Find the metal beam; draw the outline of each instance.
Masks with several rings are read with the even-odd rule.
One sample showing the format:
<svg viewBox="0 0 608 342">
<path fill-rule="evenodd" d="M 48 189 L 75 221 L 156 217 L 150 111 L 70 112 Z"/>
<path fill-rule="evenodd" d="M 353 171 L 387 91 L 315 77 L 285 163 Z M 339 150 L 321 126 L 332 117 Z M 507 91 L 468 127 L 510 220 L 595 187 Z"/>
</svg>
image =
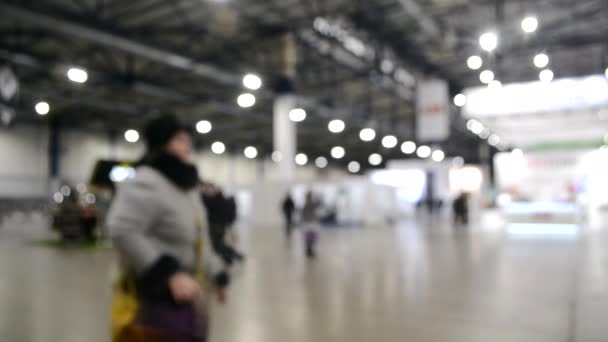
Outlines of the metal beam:
<svg viewBox="0 0 608 342">
<path fill-rule="evenodd" d="M 433 18 L 426 14 L 420 5 L 414 0 L 399 0 L 399 2 L 402 6 L 405 12 L 417 22 L 423 33 L 427 38 L 436 39 L 440 38 L 441 34 L 441 31 L 438 25 Z"/>
<path fill-rule="evenodd" d="M 112 33 L 64 19 L 57 18 L 41 13 L 36 12 L 25 8 L 4 3 L 0 3 L 0 9 L 4 14 L 32 25 L 44 28 L 59 33 L 73 36 L 99 44 L 124 51 L 134 55 L 176 68 L 191 72 L 197 75 L 208 78 L 222 84 L 229 85 L 235 85 L 240 83 L 240 76 L 233 73 L 222 70 L 215 66 L 197 61 L 190 57 L 179 54 L 158 48 Z"/>
</svg>

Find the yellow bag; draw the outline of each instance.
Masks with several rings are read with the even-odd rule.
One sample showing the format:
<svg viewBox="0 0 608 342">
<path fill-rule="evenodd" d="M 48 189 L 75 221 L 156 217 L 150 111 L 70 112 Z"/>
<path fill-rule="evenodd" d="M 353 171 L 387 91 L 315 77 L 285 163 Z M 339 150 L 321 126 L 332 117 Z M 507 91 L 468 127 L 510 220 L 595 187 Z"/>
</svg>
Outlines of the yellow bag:
<svg viewBox="0 0 608 342">
<path fill-rule="evenodd" d="M 125 328 L 129 326 L 135 319 L 139 307 L 139 303 L 137 297 L 134 280 L 123 274 L 113 286 L 113 291 L 111 313 L 111 323 L 112 341 L 117 341 L 119 336 Z"/>
</svg>

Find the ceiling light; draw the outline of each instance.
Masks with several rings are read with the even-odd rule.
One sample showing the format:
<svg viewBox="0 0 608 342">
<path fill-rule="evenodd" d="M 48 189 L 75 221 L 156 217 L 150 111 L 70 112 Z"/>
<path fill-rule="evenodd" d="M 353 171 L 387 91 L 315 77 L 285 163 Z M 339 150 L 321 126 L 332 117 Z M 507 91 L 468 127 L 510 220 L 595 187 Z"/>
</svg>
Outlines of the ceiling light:
<svg viewBox="0 0 608 342">
<path fill-rule="evenodd" d="M 274 162 L 278 163 L 282 161 L 283 157 L 281 152 L 279 151 L 275 151 L 271 154 L 271 158 Z"/>
<path fill-rule="evenodd" d="M 454 98 L 454 104 L 459 107 L 461 107 L 465 105 L 467 100 L 465 95 L 461 94 L 457 94 Z"/>
<path fill-rule="evenodd" d="M 428 158 L 431 154 L 431 149 L 429 146 L 423 145 L 417 148 L 417 156 L 421 158 Z"/>
<path fill-rule="evenodd" d="M 538 54 L 534 57 L 534 65 L 538 68 L 542 68 L 546 67 L 549 63 L 549 58 L 546 54 L 542 53 Z"/>
<path fill-rule="evenodd" d="M 478 121 L 474 119 L 471 119 L 467 121 L 467 128 L 472 132 L 475 134 L 479 135 L 484 129 L 484 126 Z"/>
<path fill-rule="evenodd" d="M 381 164 L 383 160 L 383 159 L 381 155 L 377 153 L 374 153 L 369 156 L 368 161 L 370 165 L 377 166 Z"/>
<path fill-rule="evenodd" d="M 546 70 L 541 71 L 539 75 L 539 79 L 543 82 L 547 82 L 547 83 L 552 81 L 554 77 L 554 73 L 550 70 L 548 69 L 544 69 Z"/>
<path fill-rule="evenodd" d="M 217 141 L 211 145 L 211 148 L 212 152 L 219 155 L 224 153 L 226 149 L 225 145 L 221 142 Z"/>
<path fill-rule="evenodd" d="M 360 171 L 360 165 L 359 163 L 355 161 L 351 161 L 348 165 L 347 167 L 349 172 L 352 173 L 356 173 Z"/>
<path fill-rule="evenodd" d="M 481 57 L 475 55 L 473 56 L 472 56 L 467 59 L 467 65 L 470 69 L 475 70 L 476 70 L 480 69 L 483 64 L 483 61 Z"/>
<path fill-rule="evenodd" d="M 381 63 L 381 70 L 385 73 L 387 74 L 391 73 L 394 69 L 394 64 L 391 60 L 387 59 L 383 59 Z"/>
<path fill-rule="evenodd" d="M 493 51 L 497 47 L 498 43 L 498 38 L 495 32 L 488 32 L 483 34 L 482 34 L 479 39 L 479 43 L 482 49 L 489 52 Z"/>
<path fill-rule="evenodd" d="M 260 77 L 254 74 L 248 74 L 243 77 L 243 78 L 242 82 L 245 87 L 252 90 L 256 90 L 260 88 L 262 85 L 262 81 Z"/>
<path fill-rule="evenodd" d="M 328 128 L 330 132 L 335 133 L 339 133 L 345 130 L 345 125 L 344 121 L 337 119 L 334 120 L 331 120 L 328 125 Z"/>
<path fill-rule="evenodd" d="M 411 141 L 405 141 L 401 146 L 401 151 L 406 154 L 411 154 L 415 152 L 417 147 L 415 143 Z"/>
<path fill-rule="evenodd" d="M 316 158 L 315 163 L 315 165 L 319 168 L 323 169 L 323 168 L 327 167 L 328 163 L 328 161 L 326 158 L 321 156 L 321 157 Z"/>
<path fill-rule="evenodd" d="M 488 139 L 488 143 L 492 146 L 498 146 L 496 145 L 500 144 L 500 137 L 498 135 L 494 134 L 492 134 Z"/>
<path fill-rule="evenodd" d="M 531 33 L 536 31 L 538 27 L 538 21 L 536 17 L 531 16 L 523 19 L 521 23 L 521 27 L 523 31 L 527 33 Z"/>
<path fill-rule="evenodd" d="M 331 156 L 335 159 L 340 159 L 344 157 L 345 155 L 345 150 L 344 148 L 340 146 L 336 146 L 331 149 Z"/>
<path fill-rule="evenodd" d="M 502 87 L 502 83 L 501 82 L 497 80 L 493 80 L 488 84 L 488 88 L 491 89 L 498 89 Z"/>
<path fill-rule="evenodd" d="M 130 143 L 134 143 L 138 141 L 140 137 L 139 132 L 133 129 L 130 129 L 126 131 L 124 135 L 125 140 Z"/>
<path fill-rule="evenodd" d="M 35 109 L 36 113 L 40 115 L 44 115 L 48 114 L 50 110 L 50 106 L 47 102 L 41 101 L 42 102 L 38 102 L 35 106 Z"/>
<path fill-rule="evenodd" d="M 205 120 L 200 120 L 202 121 L 197 122 L 196 127 L 197 132 L 202 133 L 200 134 L 205 134 L 209 133 L 212 129 L 212 125 L 209 121 Z"/>
<path fill-rule="evenodd" d="M 485 70 L 480 73 L 480 81 L 485 84 L 489 84 L 490 82 L 494 80 L 494 73 L 490 70 Z"/>
<path fill-rule="evenodd" d="M 369 128 L 365 128 L 361 130 L 359 135 L 361 140 L 368 142 L 374 140 L 376 136 L 376 132 L 373 129 Z"/>
<path fill-rule="evenodd" d="M 382 139 L 382 143 L 383 147 L 388 148 L 393 148 L 398 145 L 398 141 L 396 137 L 392 135 L 387 135 Z"/>
<path fill-rule="evenodd" d="M 251 107 L 255 104 L 256 100 L 255 96 L 253 94 L 249 93 L 244 93 L 240 95 L 239 95 L 237 99 L 237 102 L 240 107 L 245 108 Z"/>
<path fill-rule="evenodd" d="M 289 113 L 289 119 L 294 122 L 300 122 L 306 119 L 307 114 L 305 110 L 300 108 L 294 108 L 296 109 L 292 109 Z"/>
<path fill-rule="evenodd" d="M 489 137 L 491 133 L 489 129 L 487 128 L 483 128 L 483 130 L 477 135 L 482 139 L 487 139 Z"/>
<path fill-rule="evenodd" d="M 87 81 L 88 77 L 88 73 L 83 69 L 74 67 L 69 69 L 67 73 L 67 77 L 72 81 L 78 83 L 83 83 Z"/>
<path fill-rule="evenodd" d="M 308 159 L 307 155 L 303 153 L 300 153 L 295 156 L 295 161 L 297 165 L 303 166 L 307 164 L 308 160 Z"/>
<path fill-rule="evenodd" d="M 257 157 L 258 152 L 256 148 L 252 146 L 249 146 L 244 149 L 244 155 L 249 159 L 253 159 Z"/>
<path fill-rule="evenodd" d="M 439 162 L 443 161 L 445 157 L 445 153 L 441 150 L 434 150 L 432 154 L 432 158 L 435 162 Z"/>
</svg>

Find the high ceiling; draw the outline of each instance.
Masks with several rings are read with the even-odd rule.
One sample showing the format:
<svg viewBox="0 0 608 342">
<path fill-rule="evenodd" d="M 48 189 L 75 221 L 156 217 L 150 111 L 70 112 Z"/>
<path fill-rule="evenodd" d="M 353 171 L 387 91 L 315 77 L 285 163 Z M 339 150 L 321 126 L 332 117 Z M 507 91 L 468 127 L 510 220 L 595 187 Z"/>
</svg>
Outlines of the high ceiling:
<svg viewBox="0 0 608 342">
<path fill-rule="evenodd" d="M 210 120 L 214 126 L 212 133 L 196 138 L 201 147 L 220 139 L 235 152 L 247 145 L 256 145 L 266 156 L 272 152 L 272 114 L 273 86 L 284 72 L 286 36 L 290 35 L 295 43 L 296 85 L 300 103 L 309 113 L 308 119 L 298 125 L 298 150 L 311 156 L 328 155 L 332 145 L 344 145 L 352 158 L 364 161 L 371 152 L 381 151 L 387 159 L 404 156 L 397 150 L 382 149 L 379 142 L 366 143 L 359 141 L 358 132 L 364 126 L 374 126 L 380 135 L 395 134 L 401 141 L 415 138 L 415 82 L 428 76 L 448 79 L 453 94 L 468 86 L 479 86 L 479 71 L 469 70 L 465 61 L 473 54 L 479 55 L 502 82 L 536 80 L 539 70 L 531 63 L 535 53 L 544 52 L 550 56 L 550 66 L 558 77 L 601 73 L 608 65 L 608 0 L 273 0 L 34 0 L 4 1 L 0 5 L 0 58 L 13 66 L 21 82 L 18 121 L 43 122 L 50 119 L 38 117 L 33 113 L 33 105 L 42 98 L 51 103 L 53 116 L 65 125 L 121 133 L 128 128 L 139 128 L 147 117 L 166 112 L 176 113 L 192 124 L 201 119 Z M 448 141 L 438 142 L 449 155 L 461 155 L 471 161 L 477 161 L 479 140 L 468 133 L 454 107 L 452 134 Z M 259 74 L 264 80 L 264 88 L 256 92 L 257 104 L 250 109 L 241 109 L 234 100 L 242 92 L 241 77 L 248 72 Z M 478 43 L 479 34 L 489 30 L 499 34 L 499 46 L 493 53 L 482 53 Z M 64 74 L 71 65 L 88 69 L 89 81 L 84 84 L 69 83 Z M 524 34 L 520 27 L 521 19 L 530 14 L 538 16 L 539 28 L 534 34 Z M 334 117 L 346 121 L 347 130 L 339 135 L 328 133 L 327 122 Z"/>
</svg>

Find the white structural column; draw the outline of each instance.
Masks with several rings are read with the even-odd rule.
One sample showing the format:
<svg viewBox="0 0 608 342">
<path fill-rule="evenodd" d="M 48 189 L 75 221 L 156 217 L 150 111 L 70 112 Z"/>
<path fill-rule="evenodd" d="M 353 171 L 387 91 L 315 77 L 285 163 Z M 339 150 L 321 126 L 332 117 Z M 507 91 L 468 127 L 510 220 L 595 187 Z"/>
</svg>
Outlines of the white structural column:
<svg viewBox="0 0 608 342">
<path fill-rule="evenodd" d="M 273 122 L 273 127 L 274 137 L 273 135 L 274 150 L 280 152 L 282 157 L 279 163 L 279 176 L 282 181 L 287 182 L 292 182 L 295 178 L 295 160 L 294 162 L 296 147 L 296 124 L 289 119 L 289 112 L 295 107 L 296 99 L 293 94 L 277 94 L 274 103 L 273 111 L 274 115 Z"/>
<path fill-rule="evenodd" d="M 297 53 L 296 42 L 294 36 L 288 33 L 281 37 L 280 42 L 281 46 L 282 76 L 276 87 L 276 96 L 273 109 L 274 116 L 273 127 L 274 137 L 273 135 L 274 150 L 280 152 L 282 157 L 279 163 L 279 178 L 283 181 L 288 183 L 294 181 L 295 177 L 295 158 L 297 139 L 296 124 L 289 119 L 289 112 L 296 107 L 296 100 L 294 82 L 296 78 Z"/>
</svg>

